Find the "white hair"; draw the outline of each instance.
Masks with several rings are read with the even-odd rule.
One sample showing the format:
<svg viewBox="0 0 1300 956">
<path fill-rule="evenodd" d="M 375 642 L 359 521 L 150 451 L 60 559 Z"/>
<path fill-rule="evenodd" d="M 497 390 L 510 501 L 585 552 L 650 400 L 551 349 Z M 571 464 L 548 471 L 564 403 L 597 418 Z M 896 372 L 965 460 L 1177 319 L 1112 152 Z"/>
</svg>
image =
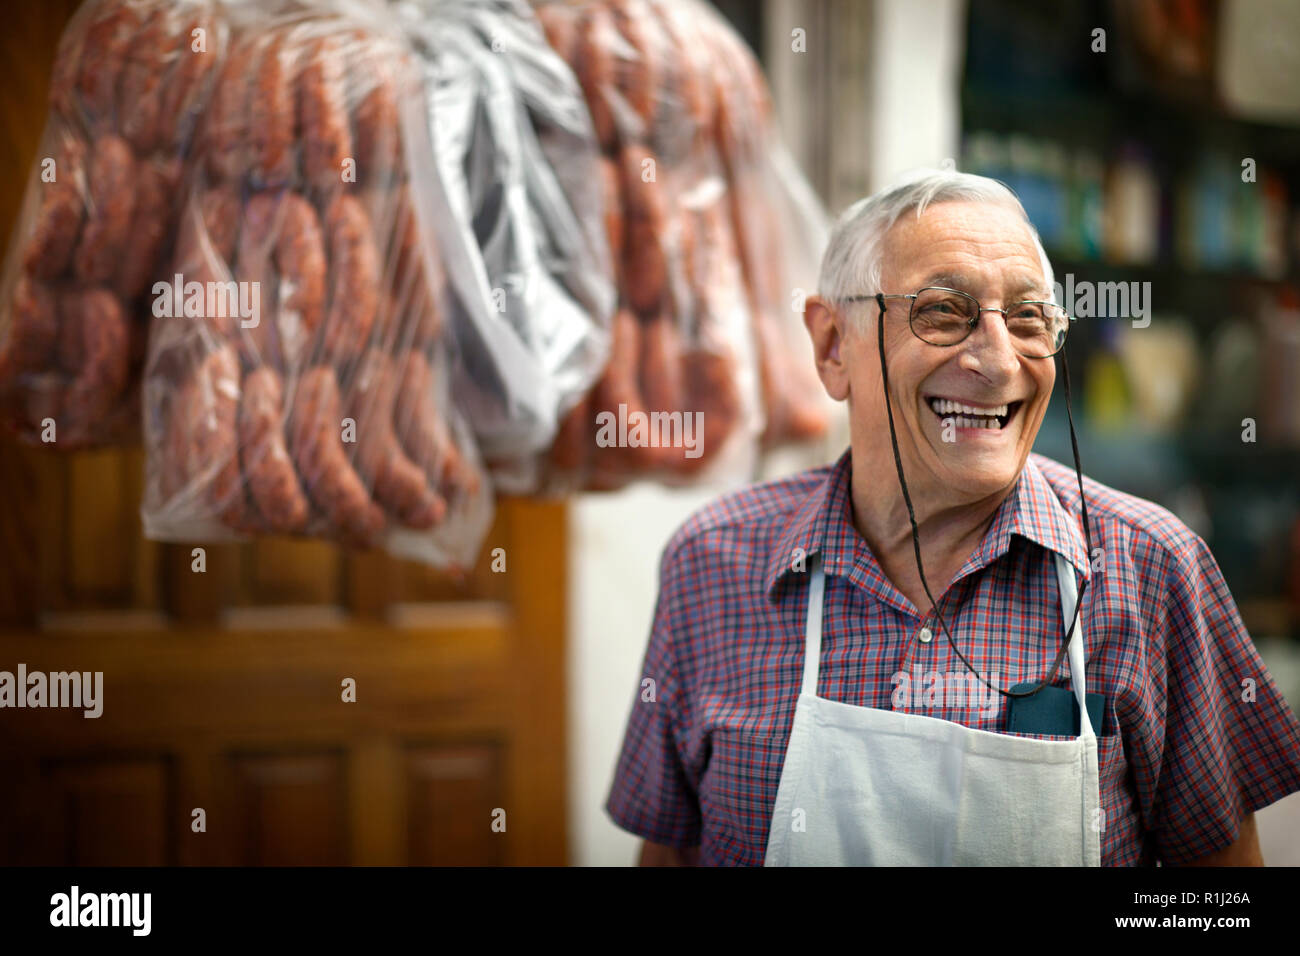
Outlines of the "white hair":
<svg viewBox="0 0 1300 956">
<path fill-rule="evenodd" d="M 1017 211 L 1029 229 L 1038 252 L 1047 288 L 1054 289 L 1053 271 L 1038 234 L 1013 190 L 998 180 L 953 170 L 923 170 L 904 181 L 854 203 L 842 212 L 833 226 L 821 264 L 818 285 L 820 296 L 833 301 L 859 295 L 873 295 L 879 292 L 903 293 L 917 291 L 897 289 L 885 290 L 880 288 L 885 235 L 903 214 L 915 209 L 918 218 L 930 204 L 951 201 L 983 202 L 1011 208 Z"/>
</svg>

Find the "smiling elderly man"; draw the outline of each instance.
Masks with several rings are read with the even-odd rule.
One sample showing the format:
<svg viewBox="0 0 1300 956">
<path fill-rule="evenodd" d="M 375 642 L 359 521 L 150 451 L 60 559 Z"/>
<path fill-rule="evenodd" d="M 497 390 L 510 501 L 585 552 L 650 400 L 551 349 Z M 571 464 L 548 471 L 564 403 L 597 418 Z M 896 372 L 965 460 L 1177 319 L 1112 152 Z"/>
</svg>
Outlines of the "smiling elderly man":
<svg viewBox="0 0 1300 956">
<path fill-rule="evenodd" d="M 646 839 L 641 863 L 769 864 L 1035 865 L 1261 864 L 1253 812 L 1300 788 L 1300 726 L 1258 657 L 1206 543 L 1168 512 L 1030 452 L 1050 399 L 1070 318 L 1051 302 L 1051 267 L 1019 201 L 995 180 L 939 171 L 859 202 L 841 215 L 804 316 L 824 388 L 849 406 L 852 446 L 835 464 L 730 494 L 694 515 L 671 539 L 663 556 L 656 614 L 640 679 L 655 682 L 634 704 L 607 809 L 617 824 Z"/>
</svg>

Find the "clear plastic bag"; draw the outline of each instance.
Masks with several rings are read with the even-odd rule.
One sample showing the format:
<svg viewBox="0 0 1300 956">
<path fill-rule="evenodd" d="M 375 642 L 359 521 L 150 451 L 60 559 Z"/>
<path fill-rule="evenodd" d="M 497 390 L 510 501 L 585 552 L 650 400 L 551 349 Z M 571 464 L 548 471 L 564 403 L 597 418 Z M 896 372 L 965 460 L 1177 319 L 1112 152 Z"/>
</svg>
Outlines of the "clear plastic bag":
<svg viewBox="0 0 1300 956">
<path fill-rule="evenodd" d="M 231 44 L 191 159 L 169 288 L 157 289 L 143 393 L 147 473 L 143 516 L 147 537 L 165 540 L 222 540 L 255 533 L 325 536 L 359 547 L 376 546 L 435 565 L 471 565 L 492 517 L 491 491 L 472 435 L 451 400 L 455 342 L 446 322 L 449 299 L 440 249 L 425 214 L 429 180 L 411 167 L 409 145 L 425 136 L 423 98 L 416 58 L 382 7 L 285 4 L 270 12 L 252 5 L 230 6 Z"/>
<path fill-rule="evenodd" d="M 455 377 L 456 398 L 471 422 L 498 488 L 523 493 L 536 487 L 536 458 L 552 444 L 559 419 L 595 382 L 608 359 L 610 322 L 615 295 L 601 222 L 598 155 L 587 109 L 572 73 L 551 51 L 524 0 L 422 0 L 397 7 L 421 58 L 429 123 L 426 149 L 437 169 L 428 196 L 454 294 L 450 319 L 461 358 Z"/>
<path fill-rule="evenodd" d="M 21 439 L 64 450 L 131 440 L 139 434 L 139 376 L 147 331 L 149 286 L 168 256 L 176 217 L 176 197 L 184 161 L 228 39 L 220 6 L 205 0 L 91 0 L 76 13 L 60 39 L 49 93 L 50 113 L 0 279 L 0 422 Z"/>
<path fill-rule="evenodd" d="M 714 11 L 696 0 L 671 5 L 683 31 L 691 20 L 704 38 L 701 58 L 708 62 L 715 82 L 714 135 L 726 169 L 731 212 L 759 354 L 759 370 L 765 414 L 763 447 L 817 440 L 827 434 L 831 405 L 816 375 L 810 345 L 801 320 L 804 295 L 815 288 L 820 259 L 829 234 L 825 211 L 782 143 L 773 118 L 770 94 L 758 63 L 744 42 Z"/>
<path fill-rule="evenodd" d="M 537 12 L 552 48 L 572 67 L 583 89 L 600 146 L 607 241 L 613 250 L 620 299 L 614 322 L 610 361 L 598 385 L 569 412 L 548 455 L 545 486 L 551 490 L 615 488 L 643 477 L 671 483 L 746 481 L 753 473 L 760 447 L 820 438 L 830 419 L 794 302 L 798 285 L 811 289 L 826 231 L 824 214 L 782 149 L 773 129 L 768 93 L 757 64 L 737 35 L 707 6 L 688 0 L 553 0 L 537 4 Z"/>
</svg>

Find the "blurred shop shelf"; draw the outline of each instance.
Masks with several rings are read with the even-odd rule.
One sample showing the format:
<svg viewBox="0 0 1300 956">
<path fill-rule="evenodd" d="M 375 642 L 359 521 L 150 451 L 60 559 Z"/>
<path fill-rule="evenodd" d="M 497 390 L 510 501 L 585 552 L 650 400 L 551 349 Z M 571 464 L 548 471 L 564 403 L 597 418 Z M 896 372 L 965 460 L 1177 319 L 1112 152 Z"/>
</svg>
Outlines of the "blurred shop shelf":
<svg viewBox="0 0 1300 956">
<path fill-rule="evenodd" d="M 1151 93 L 1053 89 L 1047 88 L 995 87 L 967 83 L 961 91 L 963 129 L 1013 133 L 1026 132 L 1054 139 L 1066 144 L 1106 151 L 1135 139 L 1151 145 L 1158 158 L 1185 159 L 1193 147 L 1246 148 L 1245 154 L 1279 163 L 1300 163 L 1300 128 L 1265 123 L 1236 117 L 1205 103 L 1185 103 L 1161 98 Z"/>
</svg>

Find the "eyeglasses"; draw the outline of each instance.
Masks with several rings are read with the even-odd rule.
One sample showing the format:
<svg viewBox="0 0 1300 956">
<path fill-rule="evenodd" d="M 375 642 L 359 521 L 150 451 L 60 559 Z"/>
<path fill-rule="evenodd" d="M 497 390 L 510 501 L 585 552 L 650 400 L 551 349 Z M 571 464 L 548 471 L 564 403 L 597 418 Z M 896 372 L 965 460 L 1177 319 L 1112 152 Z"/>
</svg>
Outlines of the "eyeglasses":
<svg viewBox="0 0 1300 956">
<path fill-rule="evenodd" d="M 911 299 L 909 324 L 913 334 L 929 344 L 944 347 L 955 346 L 965 340 L 976 327 L 983 312 L 992 311 L 1002 313 L 1016 352 L 1028 358 L 1048 358 L 1062 350 L 1072 319 L 1061 305 L 1043 301 L 1022 301 L 1002 309 L 983 309 L 975 298 L 961 291 L 939 287 L 926 287 L 911 295 L 899 294 L 881 295 L 885 299 Z M 844 298 L 846 302 L 876 300 L 876 295 L 860 295 Z"/>
</svg>

